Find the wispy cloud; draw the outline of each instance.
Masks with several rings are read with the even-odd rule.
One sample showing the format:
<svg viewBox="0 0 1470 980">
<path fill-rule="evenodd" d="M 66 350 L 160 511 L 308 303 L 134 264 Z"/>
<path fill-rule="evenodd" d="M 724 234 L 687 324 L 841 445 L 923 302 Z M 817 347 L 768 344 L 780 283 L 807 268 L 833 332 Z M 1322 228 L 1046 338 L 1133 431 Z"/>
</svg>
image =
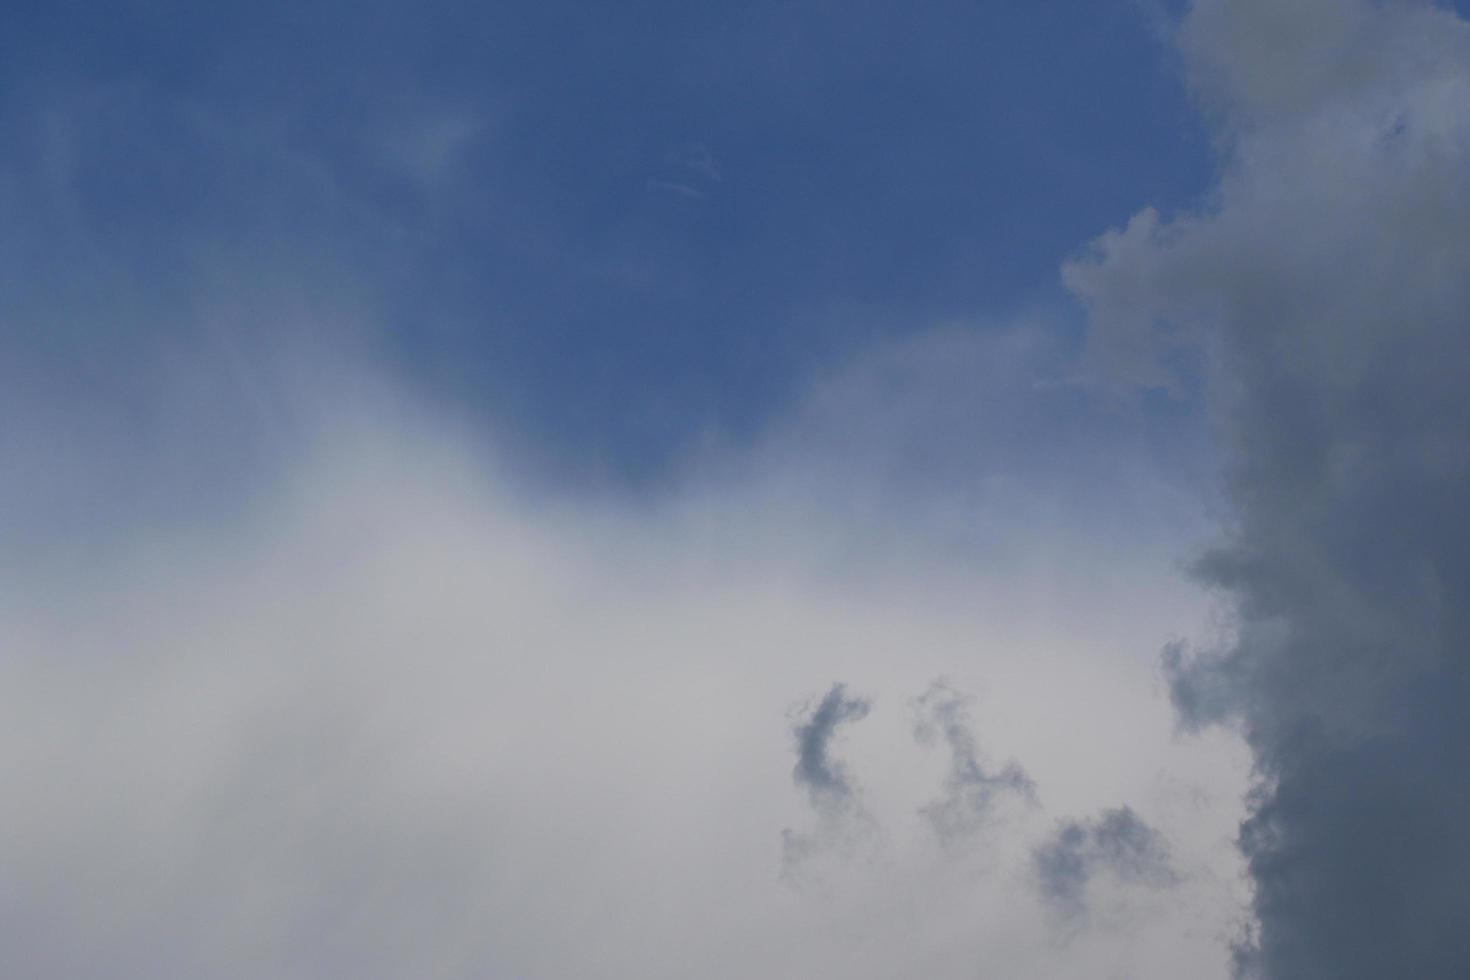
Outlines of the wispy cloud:
<svg viewBox="0 0 1470 980">
<path fill-rule="evenodd" d="M 998 798 L 1013 795 L 1035 803 L 1035 785 L 1018 763 L 1012 761 L 993 773 L 981 765 L 978 745 L 969 715 L 971 699 L 957 691 L 946 680 L 938 679 L 914 702 L 916 739 L 927 745 L 942 740 L 949 752 L 950 757 L 941 797 L 924 804 L 920 811 L 942 842 L 951 846 L 962 842 L 989 823 Z"/>
<path fill-rule="evenodd" d="M 859 835 L 871 821 L 862 805 L 857 788 L 845 764 L 833 754 L 833 742 L 840 728 L 852 725 L 867 717 L 872 705 L 865 699 L 848 695 L 845 685 L 837 683 L 814 705 L 808 704 L 799 717 L 793 731 L 797 761 L 792 772 L 793 782 L 806 793 L 817 826 L 805 832 L 788 829 L 783 832 L 782 874 L 795 879 L 812 856 L 828 850 L 850 851 Z"/>
<path fill-rule="evenodd" d="M 1032 851 L 1035 880 L 1042 897 L 1053 912 L 1065 919 L 1075 920 L 1087 912 L 1088 884 L 1100 871 L 1123 883 L 1158 888 L 1178 883 L 1178 875 L 1173 869 L 1168 848 L 1160 834 L 1146 823 L 1129 806 L 1104 811 L 1098 818 L 1086 821 L 1066 820 L 1059 825 L 1051 837 Z"/>
</svg>

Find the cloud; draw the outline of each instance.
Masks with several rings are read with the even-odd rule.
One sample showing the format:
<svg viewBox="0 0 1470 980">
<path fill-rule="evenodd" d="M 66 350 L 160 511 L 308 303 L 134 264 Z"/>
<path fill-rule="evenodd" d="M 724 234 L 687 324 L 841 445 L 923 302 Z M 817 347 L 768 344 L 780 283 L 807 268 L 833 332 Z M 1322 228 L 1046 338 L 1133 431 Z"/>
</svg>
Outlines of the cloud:
<svg viewBox="0 0 1470 980">
<path fill-rule="evenodd" d="M 1225 720 L 1246 733 L 1260 778 L 1239 838 L 1254 882 L 1255 934 L 1240 949 L 1238 969 L 1269 978 L 1455 976 L 1470 972 L 1467 822 L 1470 809 L 1463 773 L 1470 764 L 1470 617 L 1470 525 L 1462 512 L 1470 467 L 1470 99 L 1470 26 L 1446 7 L 1424 2 L 1199 0 L 1176 32 L 1201 97 L 1217 115 L 1224 154 L 1221 177 L 1199 210 L 1167 218 L 1146 210 L 1066 268 L 1066 280 L 1090 308 L 1095 348 L 1136 382 L 1180 385 L 1179 364 L 1201 360 L 1226 462 L 1233 517 L 1226 536 L 1195 563 L 1195 574 L 1229 601 L 1234 612 L 1224 641 L 1168 650 L 1164 667 L 1182 722 L 1194 728 Z"/>
<path fill-rule="evenodd" d="M 1175 744 L 1146 659 L 1126 653 L 1184 629 L 1200 613 L 1166 561 L 1081 545 L 1090 531 L 1005 503 L 980 548 L 954 549 L 954 504 L 890 484 L 872 505 L 873 482 L 814 454 L 751 451 L 744 472 L 732 460 L 650 502 L 553 492 L 510 466 L 484 431 L 463 429 L 365 367 L 295 349 L 280 371 L 201 351 L 183 382 L 160 373 L 148 404 L 182 424 L 103 453 L 68 426 L 75 404 L 32 400 L 27 416 L 48 439 L 3 443 L 9 481 L 2 518 L 31 543 L 0 562 L 0 779 L 21 787 L 0 804 L 0 969 L 19 976 L 539 977 L 823 974 L 971 976 L 981 958 L 1014 976 L 1084 977 L 1098 955 L 1143 977 L 1174 977 L 1186 962 L 1221 977 L 1225 954 L 1166 909 L 1146 924 L 1147 945 L 1100 931 L 1064 951 L 1049 943 L 1037 911 L 1006 893 L 1030 860 L 1022 837 L 996 839 L 987 876 L 908 841 L 951 763 L 915 744 L 906 712 L 881 713 L 830 678 L 846 677 L 875 699 L 905 697 L 942 673 L 1004 693 L 986 712 L 986 736 L 1014 750 L 1068 812 L 1147 794 L 1158 772 L 1188 773 L 1214 787 L 1221 806 L 1168 828 L 1202 861 L 1235 819 L 1239 768 L 1224 743 Z M 821 834 L 825 811 L 846 828 L 892 828 L 882 860 L 815 865 L 832 889 L 791 889 L 780 880 L 781 827 Z M 1180 905 L 1188 914 L 1225 922 L 1230 897 L 1198 892 Z M 823 690 L 794 727 L 781 724 L 790 691 Z M 137 488 L 171 490 L 156 507 L 126 503 Z M 70 487 L 88 487 L 87 505 L 46 506 Z M 70 479 L 35 478 L 65 450 Z M 847 382 L 851 405 L 886 405 Z"/>
<path fill-rule="evenodd" d="M 923 745 L 942 739 L 950 753 L 949 767 L 944 780 L 943 795 L 921 807 L 921 812 L 941 841 L 947 845 L 958 844 L 974 834 L 990 820 L 997 797 L 1010 793 L 1035 803 L 1035 785 L 1016 761 L 1009 762 L 998 772 L 988 772 L 980 763 L 978 746 L 969 714 L 971 699 L 955 690 L 943 679 L 938 679 L 915 702 L 915 737 Z"/>
<path fill-rule="evenodd" d="M 1088 885 L 1097 872 L 1103 871 L 1122 883 L 1158 888 L 1176 884 L 1178 876 L 1172 867 L 1168 848 L 1161 835 L 1127 806 L 1104 811 L 1097 819 L 1083 822 L 1068 820 L 1061 823 L 1052 836 L 1033 850 L 1033 868 L 1036 882 L 1044 901 L 1057 915 L 1074 920 L 1086 913 Z"/>
<path fill-rule="evenodd" d="M 831 742 L 839 726 L 856 723 L 866 717 L 871 707 L 868 701 L 847 695 L 845 686 L 839 683 L 834 685 L 794 730 L 798 760 L 793 771 L 793 778 L 797 785 L 806 789 L 814 806 L 844 805 L 854 797 L 854 788 L 845 767 L 830 755 Z"/>
<path fill-rule="evenodd" d="M 806 793 L 818 826 L 812 831 L 804 833 L 788 829 L 783 831 L 783 875 L 793 879 L 809 859 L 826 850 L 850 851 L 855 837 L 871 822 L 858 799 L 856 787 L 844 764 L 831 755 L 832 742 L 839 728 L 857 723 L 867 717 L 871 707 L 867 700 L 849 696 L 843 684 L 836 682 L 815 706 L 808 704 L 793 731 L 797 760 L 792 772 L 793 782 Z"/>
</svg>

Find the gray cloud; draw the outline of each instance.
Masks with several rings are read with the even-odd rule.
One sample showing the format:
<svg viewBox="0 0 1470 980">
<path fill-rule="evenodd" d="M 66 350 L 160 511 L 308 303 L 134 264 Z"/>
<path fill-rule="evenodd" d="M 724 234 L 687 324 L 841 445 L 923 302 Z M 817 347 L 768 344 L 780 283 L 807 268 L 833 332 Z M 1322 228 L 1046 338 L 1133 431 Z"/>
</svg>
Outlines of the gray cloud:
<svg viewBox="0 0 1470 980">
<path fill-rule="evenodd" d="M 952 844 L 972 835 L 990 819 L 998 795 L 1013 794 L 1034 802 L 1035 790 L 1033 781 L 1015 761 L 1008 762 L 999 772 L 989 772 L 982 766 L 969 712 L 970 699 L 940 679 L 915 701 L 915 736 L 923 745 L 942 740 L 950 751 L 950 763 L 941 796 L 923 806 L 921 812 L 943 843 Z"/>
<path fill-rule="evenodd" d="M 836 683 L 794 731 L 798 761 L 792 772 L 794 781 L 809 792 L 814 806 L 826 806 L 846 802 L 853 797 L 853 784 L 843 764 L 830 755 L 831 742 L 839 726 L 861 720 L 870 712 L 870 703 L 860 698 L 848 696 L 845 685 Z"/>
<path fill-rule="evenodd" d="M 793 876 L 808 858 L 822 851 L 850 846 L 857 828 L 869 821 L 857 797 L 855 785 L 844 764 L 831 755 L 832 740 L 840 726 L 856 723 L 867 716 L 871 707 L 868 701 L 848 694 L 845 684 L 835 683 L 815 706 L 808 705 L 793 730 L 797 760 L 792 773 L 795 784 L 806 792 L 816 820 L 816 827 L 808 832 L 783 830 L 783 875 Z"/>
<path fill-rule="evenodd" d="M 1235 514 L 1225 539 L 1196 562 L 1196 575 L 1230 600 L 1231 636 L 1212 648 L 1166 650 L 1164 669 L 1186 728 L 1224 721 L 1241 727 L 1254 754 L 1259 781 L 1239 838 L 1255 886 L 1253 936 L 1239 948 L 1237 972 L 1276 979 L 1470 975 L 1470 838 L 1470 793 L 1464 776 L 1470 763 L 1470 524 L 1464 506 L 1470 471 L 1470 26 L 1445 7 L 1421 1 L 1198 0 L 1177 34 L 1201 98 L 1217 113 L 1227 156 L 1207 208 L 1167 220 L 1147 210 L 1065 270 L 1067 281 L 1089 306 L 1096 350 L 1138 382 L 1167 384 L 1181 357 L 1204 360 Z M 1065 848 L 1056 854 L 1057 879 L 1068 881 Z"/>
<path fill-rule="evenodd" d="M 1160 834 L 1145 822 L 1129 807 L 1105 810 L 1098 819 L 1081 822 L 1072 819 L 1062 822 L 1052 836 L 1033 851 L 1033 872 L 1042 898 L 1056 914 L 1073 920 L 1086 912 L 1088 884 L 1100 870 L 1123 883 L 1159 888 L 1173 884 L 1179 879 L 1172 866 L 1168 848 Z"/>
</svg>

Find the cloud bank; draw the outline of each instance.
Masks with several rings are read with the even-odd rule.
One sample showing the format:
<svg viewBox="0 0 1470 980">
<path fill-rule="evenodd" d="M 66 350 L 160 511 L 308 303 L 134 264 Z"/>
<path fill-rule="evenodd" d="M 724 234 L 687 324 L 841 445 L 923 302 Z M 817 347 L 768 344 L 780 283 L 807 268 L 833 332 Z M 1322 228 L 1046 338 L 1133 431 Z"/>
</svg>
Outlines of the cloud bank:
<svg viewBox="0 0 1470 980">
<path fill-rule="evenodd" d="M 1237 950 L 1240 973 L 1271 978 L 1452 976 L 1470 973 L 1470 894 L 1462 887 L 1470 860 L 1463 828 L 1470 819 L 1470 727 L 1464 707 L 1470 697 L 1470 528 L 1462 503 L 1470 478 L 1470 111 L 1470 26 L 1447 7 L 1423 2 L 1199 0 L 1178 27 L 1177 39 L 1202 102 L 1216 115 L 1224 157 L 1221 179 L 1200 210 L 1168 218 L 1146 210 L 1066 269 L 1067 282 L 1089 305 L 1099 351 L 1135 380 L 1171 385 L 1202 364 L 1226 462 L 1233 517 L 1227 536 L 1196 563 L 1195 575 L 1233 603 L 1229 636 L 1219 643 L 1170 648 L 1164 661 L 1174 699 L 1187 728 L 1228 720 L 1243 731 L 1255 756 L 1258 783 L 1240 837 L 1254 887 L 1255 932 Z"/>
<path fill-rule="evenodd" d="M 1138 976 L 1174 976 L 1186 963 L 1223 977 L 1227 956 L 1214 937 L 1239 907 L 1228 841 L 1244 771 L 1227 738 L 1176 744 L 1147 652 L 1160 638 L 1194 629 L 1206 611 L 1170 565 L 1179 528 L 1163 524 L 1151 550 L 1115 551 L 1116 529 L 1091 524 L 1059 496 L 1025 501 L 1002 484 L 962 499 L 882 476 L 894 448 L 870 443 L 866 457 L 788 451 L 812 438 L 789 431 L 653 503 L 554 493 L 512 475 L 492 446 L 385 381 L 302 360 L 281 376 L 262 369 L 248 389 L 272 411 L 229 410 L 258 464 L 209 507 L 47 507 L 31 482 L 10 482 L 5 520 L 28 531 L 26 560 L 6 560 L 0 614 L 0 776 L 17 790 L 0 803 L 0 972 L 20 976 L 119 977 L 810 976 L 971 976 L 978 961 L 1015 976 L 1090 977 L 1098 961 Z M 1190 857 L 1214 869 L 1179 907 L 1058 946 L 1043 906 L 1024 896 L 1030 849 L 1056 813 L 1093 811 L 1123 798 L 1164 824 Z M 920 810 L 970 769 L 976 743 L 1022 759 L 1055 810 L 1027 813 L 962 856 L 940 847 Z M 875 841 L 855 858 L 824 851 L 805 889 L 782 879 L 782 828 L 822 833 L 822 812 L 851 811 L 857 788 Z M 72 446 L 79 485 L 130 492 L 139 458 L 210 481 L 210 448 L 186 427 L 173 443 L 125 460 Z M 906 701 L 939 674 L 987 695 L 962 732 L 954 700 L 927 702 L 955 754 L 916 745 Z M 190 384 L 153 393 L 184 418 L 224 412 L 243 368 L 199 359 Z M 832 379 L 843 399 L 921 432 L 928 409 L 854 379 Z M 37 430 L 65 434 L 69 406 L 34 402 Z M 18 468 L 67 443 L 8 447 Z M 807 691 L 826 691 L 792 729 L 788 706 Z M 909 372 L 913 351 L 874 354 Z M 1150 483 L 1165 514 L 1173 489 Z"/>
</svg>

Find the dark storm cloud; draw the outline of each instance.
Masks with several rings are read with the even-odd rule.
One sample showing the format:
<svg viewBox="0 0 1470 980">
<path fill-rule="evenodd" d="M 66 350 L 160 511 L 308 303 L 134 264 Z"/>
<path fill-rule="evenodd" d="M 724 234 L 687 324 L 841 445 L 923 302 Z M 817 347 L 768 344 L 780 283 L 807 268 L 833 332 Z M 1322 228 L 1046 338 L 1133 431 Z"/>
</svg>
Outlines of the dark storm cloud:
<svg viewBox="0 0 1470 980">
<path fill-rule="evenodd" d="M 941 796 L 922 807 L 921 812 L 943 843 L 954 843 L 974 833 L 990 818 L 997 796 L 1010 793 L 1034 801 L 1034 782 L 1016 762 L 1010 762 L 997 772 L 989 772 L 982 766 L 969 712 L 970 699 L 941 679 L 934 682 L 926 692 L 915 701 L 915 738 L 923 744 L 931 744 L 942 739 L 950 753 L 950 761 Z"/>
<path fill-rule="evenodd" d="M 1202 354 L 1221 438 L 1235 518 L 1226 537 L 1195 564 L 1197 576 L 1228 598 L 1234 613 L 1230 638 L 1214 647 L 1166 650 L 1164 669 L 1186 728 L 1222 721 L 1240 726 L 1254 753 L 1259 781 L 1239 838 L 1254 884 L 1255 928 L 1237 955 L 1240 974 L 1290 980 L 1470 976 L 1470 781 L 1470 521 L 1465 512 L 1470 479 L 1470 27 L 1447 8 L 1424 2 L 1199 0 L 1177 33 L 1201 99 L 1216 114 L 1228 153 L 1208 210 L 1167 220 L 1146 211 L 1066 270 L 1069 283 L 1089 306 L 1099 349 L 1137 381 L 1167 384 L 1170 367 Z M 1048 860 L 1063 896 L 1073 865 L 1064 846 Z"/>
<path fill-rule="evenodd" d="M 868 716 L 871 706 L 867 700 L 849 695 L 844 684 L 836 683 L 814 707 L 808 705 L 793 730 L 797 760 L 792 774 L 795 784 L 806 792 L 816 820 L 815 829 L 805 833 L 788 829 L 783 832 L 783 875 L 792 876 L 807 858 L 821 851 L 849 846 L 857 829 L 868 821 L 857 798 L 855 785 L 842 762 L 832 757 L 831 748 L 836 731 L 842 726 L 855 723 Z"/>
<path fill-rule="evenodd" d="M 1054 912 L 1068 919 L 1085 913 L 1088 883 L 1100 871 L 1124 883 L 1160 888 L 1179 880 L 1171 865 L 1168 848 L 1160 834 L 1141 819 L 1130 807 L 1106 810 L 1098 819 L 1082 822 L 1072 820 L 1064 821 L 1050 838 L 1033 851 L 1033 870 L 1042 898 Z"/>
</svg>

